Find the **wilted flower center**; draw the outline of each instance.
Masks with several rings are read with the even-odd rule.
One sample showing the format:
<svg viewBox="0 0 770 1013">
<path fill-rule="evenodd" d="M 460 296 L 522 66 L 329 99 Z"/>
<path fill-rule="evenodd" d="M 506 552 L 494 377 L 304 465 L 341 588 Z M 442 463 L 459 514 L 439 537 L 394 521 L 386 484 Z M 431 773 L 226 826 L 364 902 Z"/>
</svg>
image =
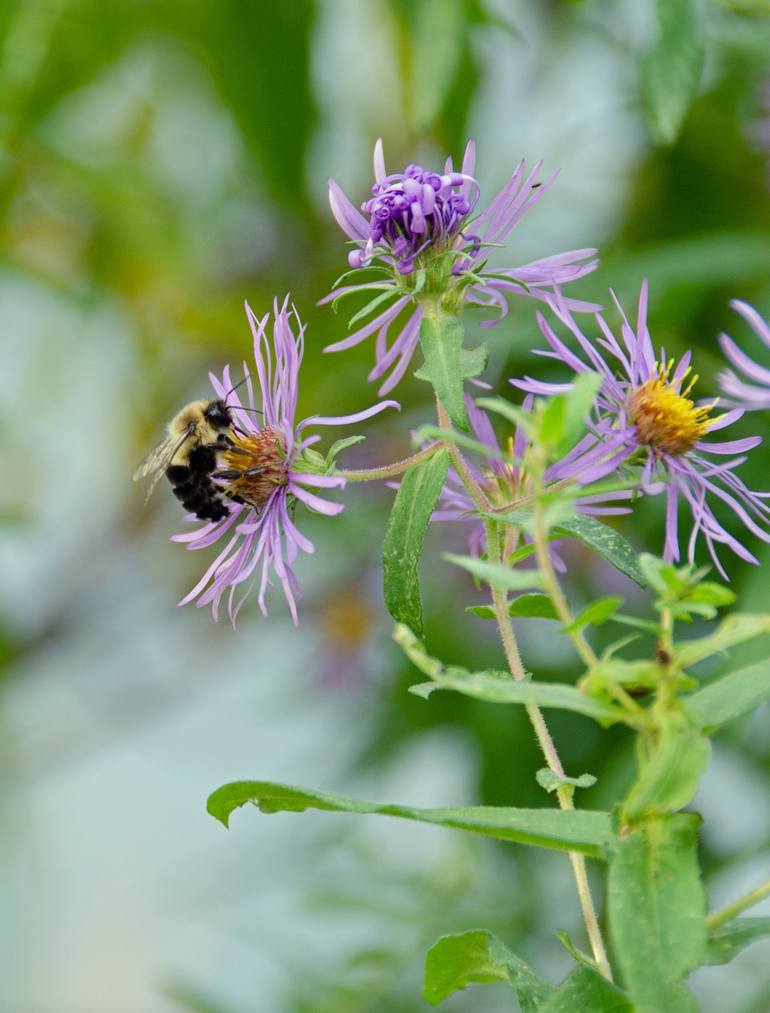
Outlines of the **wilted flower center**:
<svg viewBox="0 0 770 1013">
<path fill-rule="evenodd" d="M 525 487 L 527 483 L 520 464 L 504 463 L 495 471 L 489 470 L 485 477 L 485 491 L 490 502 L 495 507 L 501 507 L 512 503 L 526 491 Z M 508 438 L 506 449 L 512 459 L 514 455 L 514 445 L 513 438 Z"/>
<path fill-rule="evenodd" d="M 270 427 L 266 427 L 255 433 L 231 435 L 231 445 L 221 456 L 223 464 L 220 471 L 227 480 L 225 488 L 226 493 L 258 509 L 262 507 L 278 485 L 285 485 L 288 480 L 288 470 L 284 445 L 280 434 Z"/>
<path fill-rule="evenodd" d="M 678 391 L 681 380 L 675 384 L 669 379 L 673 362 L 664 367 L 659 366 L 657 375 L 630 393 L 627 403 L 629 418 L 635 424 L 637 439 L 654 449 L 674 456 L 681 455 L 691 450 L 708 431 L 712 422 L 709 417 L 714 405 L 699 407 L 687 397 L 698 378 L 694 375 L 684 390 Z"/>
<path fill-rule="evenodd" d="M 463 222 L 478 202 L 479 188 L 473 177 L 457 172 L 440 174 L 426 170 L 418 165 L 409 165 L 403 174 L 395 174 L 372 186 L 372 198 L 362 204 L 362 209 L 370 218 L 372 244 L 385 243 L 396 260 L 400 274 L 410 274 L 414 268 L 413 260 L 427 245 L 450 240 L 459 233 Z M 357 251 L 362 264 L 366 258 L 362 251 Z"/>
</svg>

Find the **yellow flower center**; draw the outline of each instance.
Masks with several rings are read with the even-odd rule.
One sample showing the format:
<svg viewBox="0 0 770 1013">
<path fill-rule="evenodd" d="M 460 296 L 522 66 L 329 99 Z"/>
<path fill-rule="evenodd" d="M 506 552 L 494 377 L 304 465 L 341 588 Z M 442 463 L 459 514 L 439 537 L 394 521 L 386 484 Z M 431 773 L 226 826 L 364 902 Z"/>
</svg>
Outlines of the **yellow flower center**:
<svg viewBox="0 0 770 1013">
<path fill-rule="evenodd" d="M 629 418 L 635 424 L 638 440 L 653 449 L 674 456 L 685 454 L 706 434 L 714 421 L 710 415 L 717 402 L 699 408 L 688 396 L 698 378 L 693 376 L 685 388 L 678 392 L 671 380 L 670 375 L 674 363 L 671 359 L 666 366 L 659 365 L 656 377 L 647 381 L 629 394 L 627 405 Z M 689 368 L 681 379 L 685 380 Z"/>
<path fill-rule="evenodd" d="M 219 473 L 228 480 L 223 492 L 231 498 L 260 509 L 269 498 L 277 485 L 284 485 L 288 482 L 284 448 L 279 434 L 268 426 L 256 432 L 248 434 L 234 433 L 230 436 L 231 446 L 221 455 L 222 465 Z"/>
</svg>

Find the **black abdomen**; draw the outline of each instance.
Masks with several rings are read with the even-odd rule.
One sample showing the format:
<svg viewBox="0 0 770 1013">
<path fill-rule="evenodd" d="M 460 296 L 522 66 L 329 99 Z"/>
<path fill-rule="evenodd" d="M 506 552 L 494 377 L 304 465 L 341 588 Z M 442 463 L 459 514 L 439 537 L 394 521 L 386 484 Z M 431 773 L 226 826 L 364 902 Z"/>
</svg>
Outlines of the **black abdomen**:
<svg viewBox="0 0 770 1013">
<path fill-rule="evenodd" d="M 167 469 L 166 475 L 172 486 L 172 490 L 184 507 L 202 520 L 220 521 L 229 515 L 229 510 L 221 496 L 221 492 L 211 479 L 211 473 L 216 469 L 216 458 L 215 451 L 208 447 L 202 446 L 194 450 L 189 456 L 188 466 L 172 465 Z"/>
</svg>

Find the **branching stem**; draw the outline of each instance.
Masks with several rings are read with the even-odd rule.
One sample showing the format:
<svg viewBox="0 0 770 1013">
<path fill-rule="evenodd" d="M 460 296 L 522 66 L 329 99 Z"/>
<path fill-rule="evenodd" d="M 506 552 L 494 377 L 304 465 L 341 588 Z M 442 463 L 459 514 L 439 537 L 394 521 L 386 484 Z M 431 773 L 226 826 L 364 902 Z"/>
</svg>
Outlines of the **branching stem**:
<svg viewBox="0 0 770 1013">
<path fill-rule="evenodd" d="M 612 982 L 612 974 L 590 891 L 584 856 L 574 852 L 569 853 L 582 913 L 596 966 L 604 977 Z M 491 585 L 492 603 L 506 660 L 512 677 L 517 681 L 525 680 L 527 674 L 522 662 L 510 619 L 506 591 Z M 540 708 L 534 704 L 527 704 L 525 708 L 548 766 L 558 777 L 564 777 L 564 771 L 555 745 Z M 490 512 L 490 502 L 469 468 L 459 448 L 447 440 L 446 445 L 457 473 L 469 494 L 479 508 L 485 512 Z M 499 525 L 493 521 L 485 521 L 489 561 L 500 563 L 502 559 Z M 566 811 L 574 808 L 572 792 L 569 786 L 561 786 L 556 793 L 560 807 Z M 444 407 L 437 400 L 438 420 L 440 428 L 448 428 L 450 423 Z"/>
</svg>

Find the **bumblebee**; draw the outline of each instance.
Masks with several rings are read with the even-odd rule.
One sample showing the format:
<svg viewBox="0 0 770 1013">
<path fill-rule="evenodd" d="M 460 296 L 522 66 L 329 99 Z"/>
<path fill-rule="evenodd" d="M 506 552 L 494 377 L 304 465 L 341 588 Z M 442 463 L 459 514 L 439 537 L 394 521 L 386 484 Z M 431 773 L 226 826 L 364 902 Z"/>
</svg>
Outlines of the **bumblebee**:
<svg viewBox="0 0 770 1013">
<path fill-rule="evenodd" d="M 182 408 L 167 425 L 166 437 L 150 453 L 133 475 L 134 482 L 149 477 L 151 482 L 147 495 L 148 500 L 164 473 L 169 480 L 174 493 L 186 509 L 202 520 L 219 521 L 228 515 L 229 509 L 223 498 L 223 490 L 212 480 L 216 475 L 218 453 L 226 450 L 232 446 L 230 435 L 234 429 L 231 410 L 223 400 L 196 400 Z"/>
</svg>

